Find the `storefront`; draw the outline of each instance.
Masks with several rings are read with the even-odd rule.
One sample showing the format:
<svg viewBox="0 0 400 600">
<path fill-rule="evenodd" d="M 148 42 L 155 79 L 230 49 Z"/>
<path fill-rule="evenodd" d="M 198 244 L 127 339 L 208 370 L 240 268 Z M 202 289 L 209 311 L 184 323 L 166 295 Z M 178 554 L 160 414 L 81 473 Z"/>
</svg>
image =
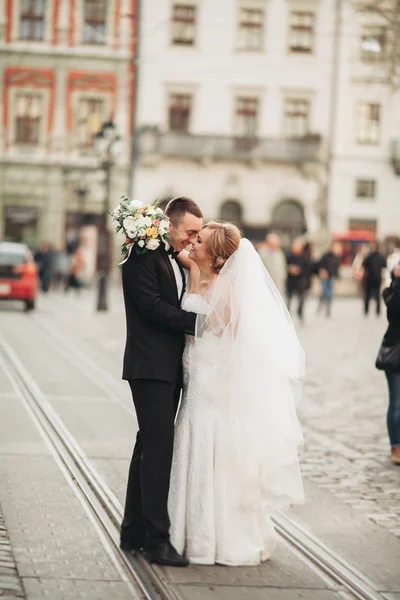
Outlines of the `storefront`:
<svg viewBox="0 0 400 600">
<path fill-rule="evenodd" d="M 32 248 L 37 247 L 38 233 L 39 210 L 35 207 L 13 206 L 5 206 L 3 210 L 4 228 L 4 241 L 23 242 L 27 244 Z"/>
</svg>

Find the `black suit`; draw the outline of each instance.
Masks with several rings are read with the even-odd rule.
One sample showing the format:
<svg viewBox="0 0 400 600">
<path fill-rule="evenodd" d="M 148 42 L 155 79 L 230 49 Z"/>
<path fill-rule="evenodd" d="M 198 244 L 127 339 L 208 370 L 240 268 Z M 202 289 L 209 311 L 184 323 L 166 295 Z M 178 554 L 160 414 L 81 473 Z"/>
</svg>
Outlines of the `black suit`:
<svg viewBox="0 0 400 600">
<path fill-rule="evenodd" d="M 176 281 L 170 258 L 163 246 L 140 257 L 133 251 L 122 269 L 122 276 L 127 328 L 127 337 L 124 357 L 123 378 L 128 380 L 132 391 L 139 427 L 130 467 L 123 523 L 121 529 L 121 541 L 134 546 L 144 543 L 150 548 L 169 538 L 169 520 L 167 506 L 173 447 L 175 413 L 179 402 L 182 380 L 182 355 L 184 347 L 184 333 L 194 334 L 196 315 L 181 310 Z M 185 280 L 181 267 L 183 286 Z"/>
</svg>

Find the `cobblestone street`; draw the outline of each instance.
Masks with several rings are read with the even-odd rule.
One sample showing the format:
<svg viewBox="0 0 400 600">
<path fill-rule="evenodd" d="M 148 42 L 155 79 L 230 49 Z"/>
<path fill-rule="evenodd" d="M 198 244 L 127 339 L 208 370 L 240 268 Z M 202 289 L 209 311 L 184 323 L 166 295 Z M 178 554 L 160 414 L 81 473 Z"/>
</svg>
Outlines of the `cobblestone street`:
<svg viewBox="0 0 400 600">
<path fill-rule="evenodd" d="M 305 528 L 374 581 L 387 599 L 400 600 L 400 581 L 396 558 L 400 549 L 400 469 L 390 464 L 386 425 L 387 392 L 385 377 L 374 368 L 375 357 L 386 326 L 385 316 L 364 318 L 357 299 L 341 299 L 335 304 L 331 320 L 316 315 L 316 302 L 311 298 L 306 308 L 306 324 L 297 327 L 307 358 L 307 374 L 304 397 L 299 409 L 305 436 L 302 464 L 307 493 L 306 505 L 291 510 L 292 516 Z M 79 296 L 54 293 L 40 299 L 37 312 L 27 315 L 12 305 L 0 306 L 0 335 L 14 351 L 49 406 L 56 413 L 122 505 L 124 500 L 127 472 L 135 434 L 136 422 L 127 387 L 120 377 L 125 328 L 121 291 L 115 286 L 110 295 L 109 313 L 95 313 L 95 291 L 87 289 Z M 58 470 L 46 446 L 40 439 L 1 367 L 0 422 L 0 503 L 4 512 L 5 528 L 0 518 L 0 597 L 26 597 L 31 600 L 48 597 L 52 600 L 86 598 L 131 597 L 112 558 Z M 206 600 L 210 598 L 240 600 L 245 594 L 251 600 L 292 600 L 296 599 L 335 600 L 340 596 L 338 588 L 320 581 L 307 564 L 282 544 L 273 559 L 259 568 L 228 569 L 191 567 L 183 571 L 164 572 L 179 598 Z"/>
<path fill-rule="evenodd" d="M 360 511 L 373 521 L 400 537 L 400 469 L 389 462 L 389 445 L 386 427 L 386 414 L 388 399 L 387 384 L 383 373 L 377 371 L 374 365 L 381 339 L 386 328 L 385 314 L 378 319 L 373 313 L 366 319 L 361 310 L 361 301 L 339 299 L 334 309 L 334 317 L 329 320 L 315 316 L 315 302 L 310 302 L 307 325 L 298 331 L 307 356 L 307 379 L 304 398 L 300 408 L 300 414 L 304 429 L 305 445 L 303 460 L 303 472 L 309 480 L 328 490 L 347 504 Z"/>
</svg>

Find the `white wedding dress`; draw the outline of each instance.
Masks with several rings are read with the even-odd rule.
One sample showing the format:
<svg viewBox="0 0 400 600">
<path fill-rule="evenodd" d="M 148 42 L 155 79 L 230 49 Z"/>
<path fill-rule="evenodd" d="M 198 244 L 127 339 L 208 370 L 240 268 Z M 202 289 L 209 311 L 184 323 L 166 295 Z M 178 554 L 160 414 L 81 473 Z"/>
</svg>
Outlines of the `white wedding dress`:
<svg viewBox="0 0 400 600">
<path fill-rule="evenodd" d="M 184 376 L 184 393 L 176 422 L 173 461 L 170 486 L 169 509 L 171 524 L 171 541 L 177 551 L 186 555 L 190 562 L 195 564 L 256 565 L 270 557 L 276 545 L 276 536 L 269 515 L 261 512 L 255 513 L 245 512 L 236 506 L 232 493 L 236 486 L 228 452 L 230 445 L 228 439 L 231 432 L 224 426 L 224 413 L 210 401 L 208 383 L 212 377 L 214 344 L 219 342 L 212 336 L 197 342 L 194 337 L 187 336 L 183 360 Z M 199 295 L 186 295 L 181 306 L 186 310 L 201 313 L 205 309 L 204 301 Z"/>
<path fill-rule="evenodd" d="M 183 358 L 184 390 L 176 422 L 173 460 L 170 484 L 169 505 L 171 543 L 194 564 L 257 565 L 271 556 L 277 544 L 277 537 L 270 516 L 276 498 L 284 496 L 284 503 L 302 501 L 302 486 L 298 467 L 297 448 L 299 441 L 298 424 L 291 411 L 286 410 L 288 390 L 274 380 L 269 384 L 262 380 L 259 386 L 252 365 L 259 372 L 264 369 L 248 346 L 246 356 L 231 349 L 250 344 L 248 323 L 244 323 L 246 337 L 241 337 L 241 323 L 235 320 L 234 341 L 225 326 L 215 329 L 215 316 L 219 305 L 215 298 L 226 297 L 226 287 L 219 293 L 217 285 L 207 300 L 196 294 L 185 294 L 182 304 L 182 309 L 200 314 L 213 315 L 201 334 L 187 337 Z M 218 279 L 220 285 L 229 281 L 231 274 L 235 283 L 240 283 L 240 262 L 232 260 L 222 271 Z M 276 400 L 276 391 L 280 408 L 270 410 Z M 226 322 L 226 303 L 224 299 L 223 316 Z M 240 259 L 248 249 L 247 244 L 239 255 Z M 246 261 L 242 264 L 247 272 L 250 264 Z"/>
</svg>

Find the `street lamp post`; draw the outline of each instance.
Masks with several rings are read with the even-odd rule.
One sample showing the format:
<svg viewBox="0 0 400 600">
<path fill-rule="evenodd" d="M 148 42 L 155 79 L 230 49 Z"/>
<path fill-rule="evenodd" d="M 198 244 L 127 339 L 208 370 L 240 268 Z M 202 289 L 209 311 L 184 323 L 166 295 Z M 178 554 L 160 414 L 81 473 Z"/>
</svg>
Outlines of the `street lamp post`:
<svg viewBox="0 0 400 600">
<path fill-rule="evenodd" d="M 78 240 L 80 240 L 80 233 L 82 228 L 84 216 L 85 206 L 85 201 L 88 191 L 87 187 L 79 187 L 75 189 L 75 193 L 78 199 Z"/>
<path fill-rule="evenodd" d="M 97 311 L 108 311 L 108 298 L 107 294 L 108 286 L 108 278 L 110 270 L 111 250 L 109 231 L 107 225 L 111 187 L 111 170 L 113 165 L 115 145 L 120 139 L 116 132 L 114 123 L 111 120 L 104 123 L 101 129 L 96 135 L 96 145 L 101 156 L 101 167 L 104 173 L 104 178 L 105 190 L 103 208 L 100 222 L 97 252 L 98 288 L 97 305 Z"/>
</svg>

